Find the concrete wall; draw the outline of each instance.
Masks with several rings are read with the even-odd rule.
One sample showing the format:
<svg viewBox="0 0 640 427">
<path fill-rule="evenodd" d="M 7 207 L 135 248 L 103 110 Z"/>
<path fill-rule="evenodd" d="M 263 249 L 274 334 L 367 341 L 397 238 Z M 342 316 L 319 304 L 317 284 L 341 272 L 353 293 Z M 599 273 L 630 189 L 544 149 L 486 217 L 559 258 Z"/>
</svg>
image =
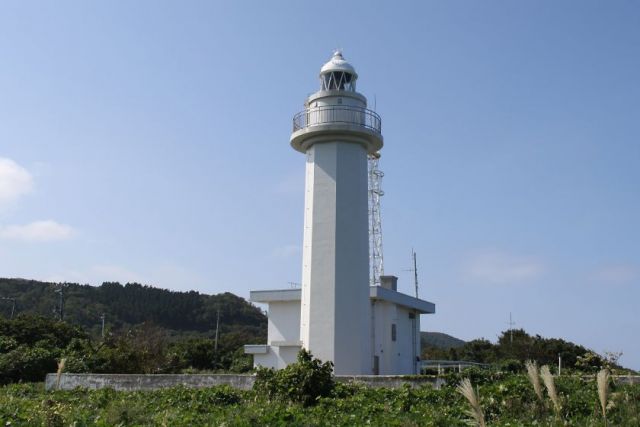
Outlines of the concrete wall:
<svg viewBox="0 0 640 427">
<path fill-rule="evenodd" d="M 188 375 L 174 374 L 137 375 L 131 374 L 85 374 L 63 373 L 60 379 L 60 390 L 71 390 L 77 388 L 93 389 L 112 388 L 119 391 L 146 391 L 179 386 L 183 386 L 195 388 L 203 388 L 221 385 L 228 385 L 237 389 L 248 390 L 252 388 L 255 381 L 255 375 L 231 374 L 192 374 Z M 335 381 L 346 383 L 354 382 L 369 387 L 379 387 L 396 388 L 408 384 L 412 387 L 418 387 L 426 385 L 430 385 L 438 387 L 442 384 L 442 380 L 431 377 L 374 376 L 336 376 Z M 46 390 L 57 390 L 57 373 L 47 374 L 45 382 Z"/>
<path fill-rule="evenodd" d="M 420 322 L 420 314 L 415 314 L 413 320 L 410 316 L 414 311 L 387 301 L 377 300 L 372 302 L 372 321 L 374 330 L 373 339 L 373 354 L 378 360 L 378 375 L 412 375 L 417 374 L 417 363 L 416 358 L 419 354 L 420 348 L 419 334 Z M 392 325 L 395 325 L 395 342 L 392 336 Z"/>
<path fill-rule="evenodd" d="M 289 364 L 296 362 L 298 353 L 300 349 L 300 346 L 269 346 L 266 354 L 253 354 L 254 368 L 259 366 L 268 368 L 281 369 L 285 368 Z"/>
<path fill-rule="evenodd" d="M 61 374 L 60 389 L 71 390 L 77 387 L 91 389 L 111 388 L 124 391 L 153 390 L 183 385 L 187 387 L 200 388 L 211 387 L 225 384 L 241 390 L 248 390 L 252 388 L 255 381 L 255 375 L 227 374 L 158 375 L 108 374 L 82 374 L 65 373 Z M 439 388 L 445 382 L 441 378 L 421 376 L 335 376 L 336 381 L 346 383 L 354 382 L 369 387 L 397 388 L 407 384 L 414 388 L 429 385 Z M 640 376 L 614 376 L 614 381 L 624 384 L 640 384 Z M 57 373 L 47 374 L 45 382 L 45 390 L 53 390 L 57 388 Z M 588 379 L 594 379 L 591 375 Z"/>
<path fill-rule="evenodd" d="M 252 375 L 228 374 L 199 374 L 195 375 L 185 374 L 155 374 L 151 375 L 117 374 L 85 374 L 63 373 L 60 377 L 60 389 L 69 390 L 79 387 L 89 389 L 111 388 L 124 391 L 145 390 L 152 390 L 182 385 L 187 387 L 202 388 L 226 384 L 238 389 L 247 390 L 251 389 L 256 377 Z M 57 374 L 47 374 L 44 387 L 48 390 L 57 389 Z"/>
<path fill-rule="evenodd" d="M 290 342 L 296 342 L 300 340 L 300 300 L 296 301 L 287 301 L 269 302 L 268 315 L 268 335 L 269 343 L 285 341 Z"/>
</svg>

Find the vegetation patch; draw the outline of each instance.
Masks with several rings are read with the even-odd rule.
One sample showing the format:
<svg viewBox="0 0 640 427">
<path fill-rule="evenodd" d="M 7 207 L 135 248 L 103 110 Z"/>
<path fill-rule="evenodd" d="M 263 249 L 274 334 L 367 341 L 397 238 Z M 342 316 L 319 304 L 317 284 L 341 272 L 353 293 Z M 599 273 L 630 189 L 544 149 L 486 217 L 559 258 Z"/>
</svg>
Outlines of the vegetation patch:
<svg viewBox="0 0 640 427">
<path fill-rule="evenodd" d="M 350 426 L 359 425 L 396 426 L 467 426 L 481 413 L 487 426 L 605 426 L 605 420 L 602 408 L 605 403 L 607 424 L 613 426 L 640 426 L 640 385 L 622 385 L 607 377 L 606 401 L 599 397 L 599 385 L 595 377 L 569 375 L 555 376 L 554 380 L 560 411 L 556 412 L 552 401 L 544 389 L 541 403 L 527 374 L 508 374 L 498 377 L 492 375 L 479 385 L 470 381 L 466 387 L 464 377 L 458 382 L 453 381 L 439 389 L 428 386 L 419 388 L 373 389 L 351 384 L 333 384 L 330 392 L 320 387 L 324 380 L 310 382 L 312 393 L 298 386 L 310 380 L 304 375 L 292 375 L 295 381 L 270 378 L 253 390 L 243 391 L 224 386 L 202 389 L 172 388 L 149 392 L 117 392 L 110 389 L 45 392 L 42 383 L 14 384 L 0 387 L 0 425 L 17 426 L 45 425 L 50 426 L 87 425 L 106 426 L 217 425 L 236 426 L 259 425 Z M 466 388 L 466 395 L 475 394 L 475 411 L 465 396 L 459 392 L 460 385 Z M 312 367 L 314 372 L 323 372 L 322 365 Z M 278 398 L 264 388 L 277 390 Z M 298 365 L 298 372 L 305 371 Z"/>
</svg>

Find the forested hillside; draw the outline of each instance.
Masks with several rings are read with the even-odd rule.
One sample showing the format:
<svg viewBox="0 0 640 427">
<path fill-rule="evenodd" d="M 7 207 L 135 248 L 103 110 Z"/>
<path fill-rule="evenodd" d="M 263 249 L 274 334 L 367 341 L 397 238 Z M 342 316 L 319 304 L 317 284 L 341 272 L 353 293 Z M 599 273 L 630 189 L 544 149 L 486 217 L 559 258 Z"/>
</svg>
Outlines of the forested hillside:
<svg viewBox="0 0 640 427">
<path fill-rule="evenodd" d="M 251 368 L 251 357 L 243 354 L 242 345 L 250 343 L 266 343 L 266 317 L 259 308 L 230 293 L 207 295 L 196 292 L 176 292 L 135 284 L 106 283 L 98 287 L 68 283 L 60 284 L 18 279 L 0 279 L 0 380 L 0 384 L 18 381 L 42 381 L 46 373 L 55 371 L 60 360 L 65 359 L 65 370 L 72 372 L 135 373 L 174 373 L 200 371 L 242 372 Z M 215 331 L 219 312 L 219 327 L 217 340 Z M 102 331 L 102 315 L 105 319 L 104 337 Z"/>
<path fill-rule="evenodd" d="M 423 331 L 420 333 L 421 343 L 421 348 L 433 347 L 432 348 L 447 350 L 451 348 L 458 348 L 463 346 L 466 342 L 462 340 L 447 334 L 439 332 L 427 332 Z"/>
<path fill-rule="evenodd" d="M 496 366 L 500 366 L 515 371 L 522 371 L 525 360 L 534 360 L 541 364 L 556 365 L 560 357 L 563 368 L 587 372 L 595 372 L 605 366 L 610 368 L 621 369 L 618 364 L 618 360 L 622 353 L 607 353 L 601 355 L 580 345 L 558 338 L 546 338 L 539 335 L 534 336 L 521 329 L 503 331 L 495 344 L 485 339 L 476 339 L 466 342 L 457 339 L 444 334 L 437 334 L 428 338 L 423 335 L 422 355 L 423 359 L 440 360 L 455 360 L 476 362 Z"/>
<path fill-rule="evenodd" d="M 60 284 L 18 279 L 0 279 L 0 297 L 15 299 L 15 317 L 19 314 L 38 314 L 45 317 L 60 317 L 60 305 L 63 300 L 63 320 L 81 326 L 95 336 L 101 333 L 101 317 L 104 313 L 106 328 L 110 331 L 116 331 L 145 322 L 170 331 L 175 335 L 191 334 L 205 336 L 210 335 L 215 331 L 218 311 L 220 311 L 220 334 L 234 333 L 246 335 L 248 339 L 254 339 L 256 343 L 266 342 L 266 317 L 261 310 L 235 295 L 230 293 L 207 295 L 193 291 L 187 292 L 177 292 L 145 286 L 136 283 L 123 285 L 119 283 L 107 282 L 98 287 L 70 283 Z M 7 318 L 11 316 L 12 300 L 0 300 L 0 316 Z M 64 297 L 60 298 L 61 289 Z"/>
</svg>

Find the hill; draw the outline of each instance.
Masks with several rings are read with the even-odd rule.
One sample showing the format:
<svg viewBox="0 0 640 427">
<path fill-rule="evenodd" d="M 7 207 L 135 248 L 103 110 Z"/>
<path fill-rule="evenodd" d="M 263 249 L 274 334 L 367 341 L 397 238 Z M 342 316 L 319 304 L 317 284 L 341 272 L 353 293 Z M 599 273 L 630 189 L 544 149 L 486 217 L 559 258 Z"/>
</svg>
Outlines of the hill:
<svg viewBox="0 0 640 427">
<path fill-rule="evenodd" d="M 454 337 L 445 333 L 437 332 L 424 332 L 424 331 L 420 333 L 421 335 L 421 348 L 431 347 L 440 349 L 445 350 L 452 348 L 459 348 L 465 345 L 467 343 L 460 339 Z"/>
<path fill-rule="evenodd" d="M 122 284 L 109 281 L 97 287 L 72 283 L 54 283 L 31 280 L 0 278 L 0 297 L 16 299 L 14 316 L 21 314 L 40 315 L 46 317 L 60 317 L 61 300 L 63 302 L 63 320 L 80 326 L 94 336 L 101 335 L 101 316 L 105 315 L 105 325 L 107 330 L 116 331 L 123 330 L 142 323 L 149 323 L 168 331 L 173 336 L 193 335 L 198 336 L 211 336 L 215 333 L 218 311 L 220 315 L 220 334 L 240 334 L 257 343 L 266 342 L 266 332 L 267 320 L 263 312 L 243 299 L 231 293 L 208 295 L 193 291 L 187 292 L 178 292 L 150 287 L 135 283 Z M 7 318 L 11 317 L 12 305 L 10 300 L 0 301 L 0 316 Z M 61 299 L 60 290 L 64 293 Z"/>
</svg>

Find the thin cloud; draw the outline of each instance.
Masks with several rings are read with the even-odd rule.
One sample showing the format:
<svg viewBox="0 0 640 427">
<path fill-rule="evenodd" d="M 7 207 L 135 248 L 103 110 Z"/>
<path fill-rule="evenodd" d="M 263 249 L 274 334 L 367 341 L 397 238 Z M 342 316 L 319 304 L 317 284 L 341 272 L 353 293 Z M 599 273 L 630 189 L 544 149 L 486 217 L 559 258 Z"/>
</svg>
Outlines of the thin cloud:
<svg viewBox="0 0 640 427">
<path fill-rule="evenodd" d="M 11 159 L 0 157 L 0 208 L 13 202 L 23 195 L 29 193 L 33 188 L 33 176 L 24 168 Z"/>
<path fill-rule="evenodd" d="M 640 270 L 634 266 L 630 265 L 621 264 L 617 265 L 613 265 L 607 266 L 595 272 L 592 278 L 598 282 L 610 284 L 626 284 L 634 281 L 640 279 Z"/>
<path fill-rule="evenodd" d="M 75 230 L 70 226 L 58 223 L 52 220 L 45 220 L 43 221 L 37 221 L 24 225 L 9 225 L 4 227 L 0 227 L 0 238 L 14 240 L 34 242 L 35 241 L 57 241 L 69 239 L 75 235 Z"/>
<path fill-rule="evenodd" d="M 482 283 L 499 284 L 518 284 L 532 280 L 542 275 L 545 269 L 543 263 L 535 257 L 515 255 L 503 252 L 495 251 L 490 251 L 477 254 L 471 258 L 466 267 L 467 276 L 471 279 Z"/>
</svg>

